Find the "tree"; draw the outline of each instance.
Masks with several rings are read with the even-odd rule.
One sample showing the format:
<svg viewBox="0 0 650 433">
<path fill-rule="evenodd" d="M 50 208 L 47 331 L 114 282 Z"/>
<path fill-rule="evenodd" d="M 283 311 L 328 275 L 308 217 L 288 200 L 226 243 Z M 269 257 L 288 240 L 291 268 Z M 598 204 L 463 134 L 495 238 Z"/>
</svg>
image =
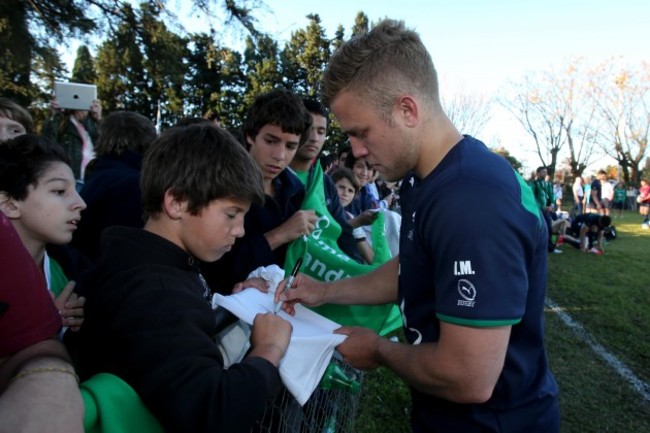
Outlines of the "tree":
<svg viewBox="0 0 650 433">
<path fill-rule="evenodd" d="M 313 97 L 317 95 L 321 79 L 330 55 L 330 43 L 326 36 L 325 30 L 322 26 L 320 17 L 316 14 L 311 14 L 307 16 L 309 23 L 307 27 L 293 32 L 280 57 L 283 82 L 286 87 L 296 93 Z"/>
<path fill-rule="evenodd" d="M 648 141 L 650 129 L 650 64 L 644 62 L 637 67 L 621 66 L 612 59 L 603 63 L 593 72 L 592 77 L 591 95 L 595 105 L 598 118 L 602 125 L 599 133 L 604 143 L 603 150 L 617 161 L 622 170 L 625 182 L 639 183 L 641 164 L 648 151 Z"/>
<path fill-rule="evenodd" d="M 98 50 L 96 67 L 97 71 L 97 77 L 98 95 L 103 102 L 104 109 L 109 112 L 116 109 L 139 112 L 144 107 L 156 102 L 149 101 L 146 92 L 146 81 L 144 67 L 144 56 L 140 48 L 137 33 L 132 31 L 139 22 L 134 10 L 130 5 L 124 5 L 122 14 L 124 21 L 111 31 L 107 40 L 101 44 Z M 151 116 L 152 111 L 151 107 L 146 110 Z"/>
<path fill-rule="evenodd" d="M 42 92 L 33 76 L 34 66 L 46 66 L 56 64 L 52 57 L 55 52 L 53 44 L 62 42 L 67 37 L 78 36 L 93 30 L 96 25 L 85 16 L 85 7 L 81 1 L 32 0 L 28 2 L 21 0 L 3 0 L 0 5 L 0 65 L 0 88 L 4 89 L 3 95 L 26 107 Z"/>
<path fill-rule="evenodd" d="M 553 83 L 554 77 L 547 72 L 535 74 L 530 74 L 524 77 L 523 82 L 514 84 L 514 93 L 500 98 L 499 102 L 511 112 L 533 139 L 535 144 L 537 153 L 542 165 L 549 168 L 549 174 L 553 175 L 559 152 L 565 141 L 565 120 L 567 116 L 567 108 L 557 96 Z"/>
<path fill-rule="evenodd" d="M 81 45 L 77 50 L 77 55 L 74 64 L 71 79 L 71 81 L 76 82 L 90 84 L 95 84 L 97 77 L 95 70 L 94 60 L 86 45 Z"/>
<path fill-rule="evenodd" d="M 246 37 L 246 47 L 244 53 L 244 65 L 243 72 L 248 79 L 246 91 L 243 98 L 243 102 L 246 107 L 250 106 L 257 95 L 267 92 L 278 86 L 282 83 L 282 79 L 279 66 L 278 53 L 279 50 L 277 42 L 267 36 L 263 36 L 258 39 L 257 46 L 250 37 Z"/>
<path fill-rule="evenodd" d="M 183 87 L 187 69 L 186 59 L 188 55 L 187 43 L 185 39 L 170 31 L 161 19 L 159 6 L 146 3 L 142 3 L 141 8 L 141 34 L 140 47 L 143 53 L 143 64 L 146 82 L 146 93 L 150 102 L 142 108 L 141 114 L 153 118 L 156 113 L 156 102 L 161 100 L 164 105 L 171 121 L 174 122 L 185 115 L 185 98 Z"/>
<path fill-rule="evenodd" d="M 358 35 L 368 33 L 370 25 L 369 24 L 369 20 L 366 14 L 360 11 L 356 15 L 354 24 L 352 28 L 352 38 Z"/>
<path fill-rule="evenodd" d="M 188 58 L 188 72 L 185 91 L 188 115 L 200 116 L 210 111 L 218 114 L 223 126 L 232 129 L 239 127 L 246 108 L 241 101 L 241 96 L 246 88 L 246 80 L 242 70 L 242 58 L 241 54 L 230 49 L 219 46 L 215 41 L 213 35 L 203 34 L 195 34 L 190 37 L 190 48 Z"/>
<path fill-rule="evenodd" d="M 124 22 L 129 20 L 128 11 L 129 1 L 123 0 L 3 0 L 0 4 L 0 85 L 4 95 L 25 106 L 29 105 L 38 95 L 47 93 L 43 88 L 51 83 L 42 83 L 35 79 L 38 66 L 57 64 L 51 57 L 57 44 L 63 43 L 72 38 L 86 38 L 91 35 L 100 36 L 109 31 L 114 32 Z M 252 15 L 253 9 L 264 6 L 260 0 L 249 1 L 243 0 L 192 0 L 194 7 L 210 19 L 215 17 L 215 5 L 221 5 L 226 15 L 225 24 L 230 27 L 236 22 L 257 38 L 256 20 Z M 166 8 L 168 0 L 141 0 L 140 4 L 159 9 L 168 19 L 178 22 L 172 11 Z M 47 73 L 61 74 L 58 78 L 63 78 L 62 72 L 56 69 Z M 139 28 L 133 27 L 132 31 L 139 32 Z M 224 23 L 224 19 L 219 19 L 220 26 Z"/>
<path fill-rule="evenodd" d="M 478 136 L 491 117 L 492 100 L 486 97 L 463 93 L 455 93 L 452 98 L 448 99 L 443 98 L 442 104 L 446 113 L 452 122 L 458 129 L 461 133 L 474 136 Z"/>
</svg>

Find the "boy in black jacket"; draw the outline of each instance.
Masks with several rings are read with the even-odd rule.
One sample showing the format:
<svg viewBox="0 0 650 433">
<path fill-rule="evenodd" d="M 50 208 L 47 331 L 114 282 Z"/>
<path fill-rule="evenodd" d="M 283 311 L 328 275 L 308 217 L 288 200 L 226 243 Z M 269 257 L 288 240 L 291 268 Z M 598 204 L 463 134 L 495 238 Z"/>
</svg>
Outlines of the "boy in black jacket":
<svg viewBox="0 0 650 433">
<path fill-rule="evenodd" d="M 112 227 L 104 230 L 96 269 L 82 277 L 81 283 L 87 297 L 86 312 L 87 319 L 79 335 L 80 374 L 83 379 L 100 372 L 109 372 L 120 377 L 133 387 L 144 403 L 168 432 L 244 432 L 249 430 L 263 411 L 267 399 L 279 389 L 280 381 L 277 365 L 287 350 L 292 325 L 272 313 L 258 315 L 254 322 L 251 339 L 252 349 L 245 359 L 226 370 L 214 340 L 218 330 L 209 302 L 210 292 L 200 272 L 199 263 L 217 261 L 244 234 L 243 219 L 252 202 L 263 200 L 262 180 L 259 169 L 243 148 L 225 131 L 210 125 L 193 125 L 187 127 L 170 129 L 151 145 L 143 162 L 141 181 L 143 208 L 148 217 L 144 228 Z"/>
</svg>

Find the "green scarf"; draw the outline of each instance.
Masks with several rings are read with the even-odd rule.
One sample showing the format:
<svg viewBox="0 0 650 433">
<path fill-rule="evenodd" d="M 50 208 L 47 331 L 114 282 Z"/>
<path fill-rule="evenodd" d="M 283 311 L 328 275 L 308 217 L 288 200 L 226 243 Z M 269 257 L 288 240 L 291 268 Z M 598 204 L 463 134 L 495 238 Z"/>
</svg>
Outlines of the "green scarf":
<svg viewBox="0 0 650 433">
<path fill-rule="evenodd" d="M 372 244 L 375 255 L 373 265 L 360 264 L 345 254 L 336 243 L 342 231 L 340 226 L 327 210 L 324 192 L 323 172 L 320 164 L 316 163 L 314 169 L 309 173 L 301 173 L 297 174 L 307 189 L 302 208 L 314 210 L 319 218 L 315 229 L 309 236 L 293 241 L 288 248 L 284 268 L 286 273 L 290 273 L 298 258 L 303 257 L 301 272 L 321 281 L 332 281 L 364 274 L 380 266 L 391 258 L 390 250 L 384 232 L 384 218 L 381 211 L 372 226 Z M 351 326 L 363 326 L 374 330 L 383 336 L 402 326 L 400 311 L 396 305 L 391 304 L 367 306 L 355 305 L 342 305 L 326 304 L 312 309 L 318 313 L 342 325 Z"/>
</svg>

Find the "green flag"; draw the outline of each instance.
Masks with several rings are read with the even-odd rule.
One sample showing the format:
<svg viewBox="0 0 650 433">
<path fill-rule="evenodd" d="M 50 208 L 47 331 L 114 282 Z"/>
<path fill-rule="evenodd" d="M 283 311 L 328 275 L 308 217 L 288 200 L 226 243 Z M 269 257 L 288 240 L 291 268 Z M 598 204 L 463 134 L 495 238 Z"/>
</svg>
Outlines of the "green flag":
<svg viewBox="0 0 650 433">
<path fill-rule="evenodd" d="M 301 272 L 321 281 L 333 281 L 367 273 L 389 260 L 391 256 L 384 232 L 384 219 L 381 211 L 372 226 L 372 244 L 375 255 L 373 265 L 360 264 L 345 254 L 336 243 L 342 231 L 340 226 L 327 210 L 324 193 L 323 174 L 320 164 L 315 164 L 311 179 L 307 180 L 308 172 L 297 175 L 306 185 L 306 195 L 301 208 L 315 210 L 318 220 L 315 228 L 310 235 L 296 240 L 289 245 L 284 266 L 285 272 L 290 272 L 299 257 L 303 258 Z M 397 306 L 393 304 L 366 306 L 354 305 L 342 305 L 326 304 L 312 309 L 318 313 L 342 325 L 366 327 L 384 335 L 402 326 L 400 311 Z"/>
</svg>

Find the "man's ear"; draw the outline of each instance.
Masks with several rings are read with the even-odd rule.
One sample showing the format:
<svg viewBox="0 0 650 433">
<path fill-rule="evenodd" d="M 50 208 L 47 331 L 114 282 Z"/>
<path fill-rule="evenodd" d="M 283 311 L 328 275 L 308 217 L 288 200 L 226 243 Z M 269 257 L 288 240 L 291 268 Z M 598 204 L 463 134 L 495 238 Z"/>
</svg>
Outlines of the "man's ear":
<svg viewBox="0 0 650 433">
<path fill-rule="evenodd" d="M 0 191 L 0 210 L 10 219 L 17 219 L 21 217 L 21 212 L 19 204 L 17 200 L 16 200 L 4 191 Z"/>
<path fill-rule="evenodd" d="M 414 127 L 418 125 L 419 121 L 419 101 L 412 95 L 407 94 L 399 97 L 397 103 L 397 108 L 399 115 L 400 115 L 405 126 L 410 127 Z"/>
<path fill-rule="evenodd" d="M 187 209 L 187 200 L 181 200 L 173 194 L 168 189 L 165 193 L 163 203 L 163 210 L 166 215 L 172 220 L 176 220 L 180 219 Z"/>
</svg>

